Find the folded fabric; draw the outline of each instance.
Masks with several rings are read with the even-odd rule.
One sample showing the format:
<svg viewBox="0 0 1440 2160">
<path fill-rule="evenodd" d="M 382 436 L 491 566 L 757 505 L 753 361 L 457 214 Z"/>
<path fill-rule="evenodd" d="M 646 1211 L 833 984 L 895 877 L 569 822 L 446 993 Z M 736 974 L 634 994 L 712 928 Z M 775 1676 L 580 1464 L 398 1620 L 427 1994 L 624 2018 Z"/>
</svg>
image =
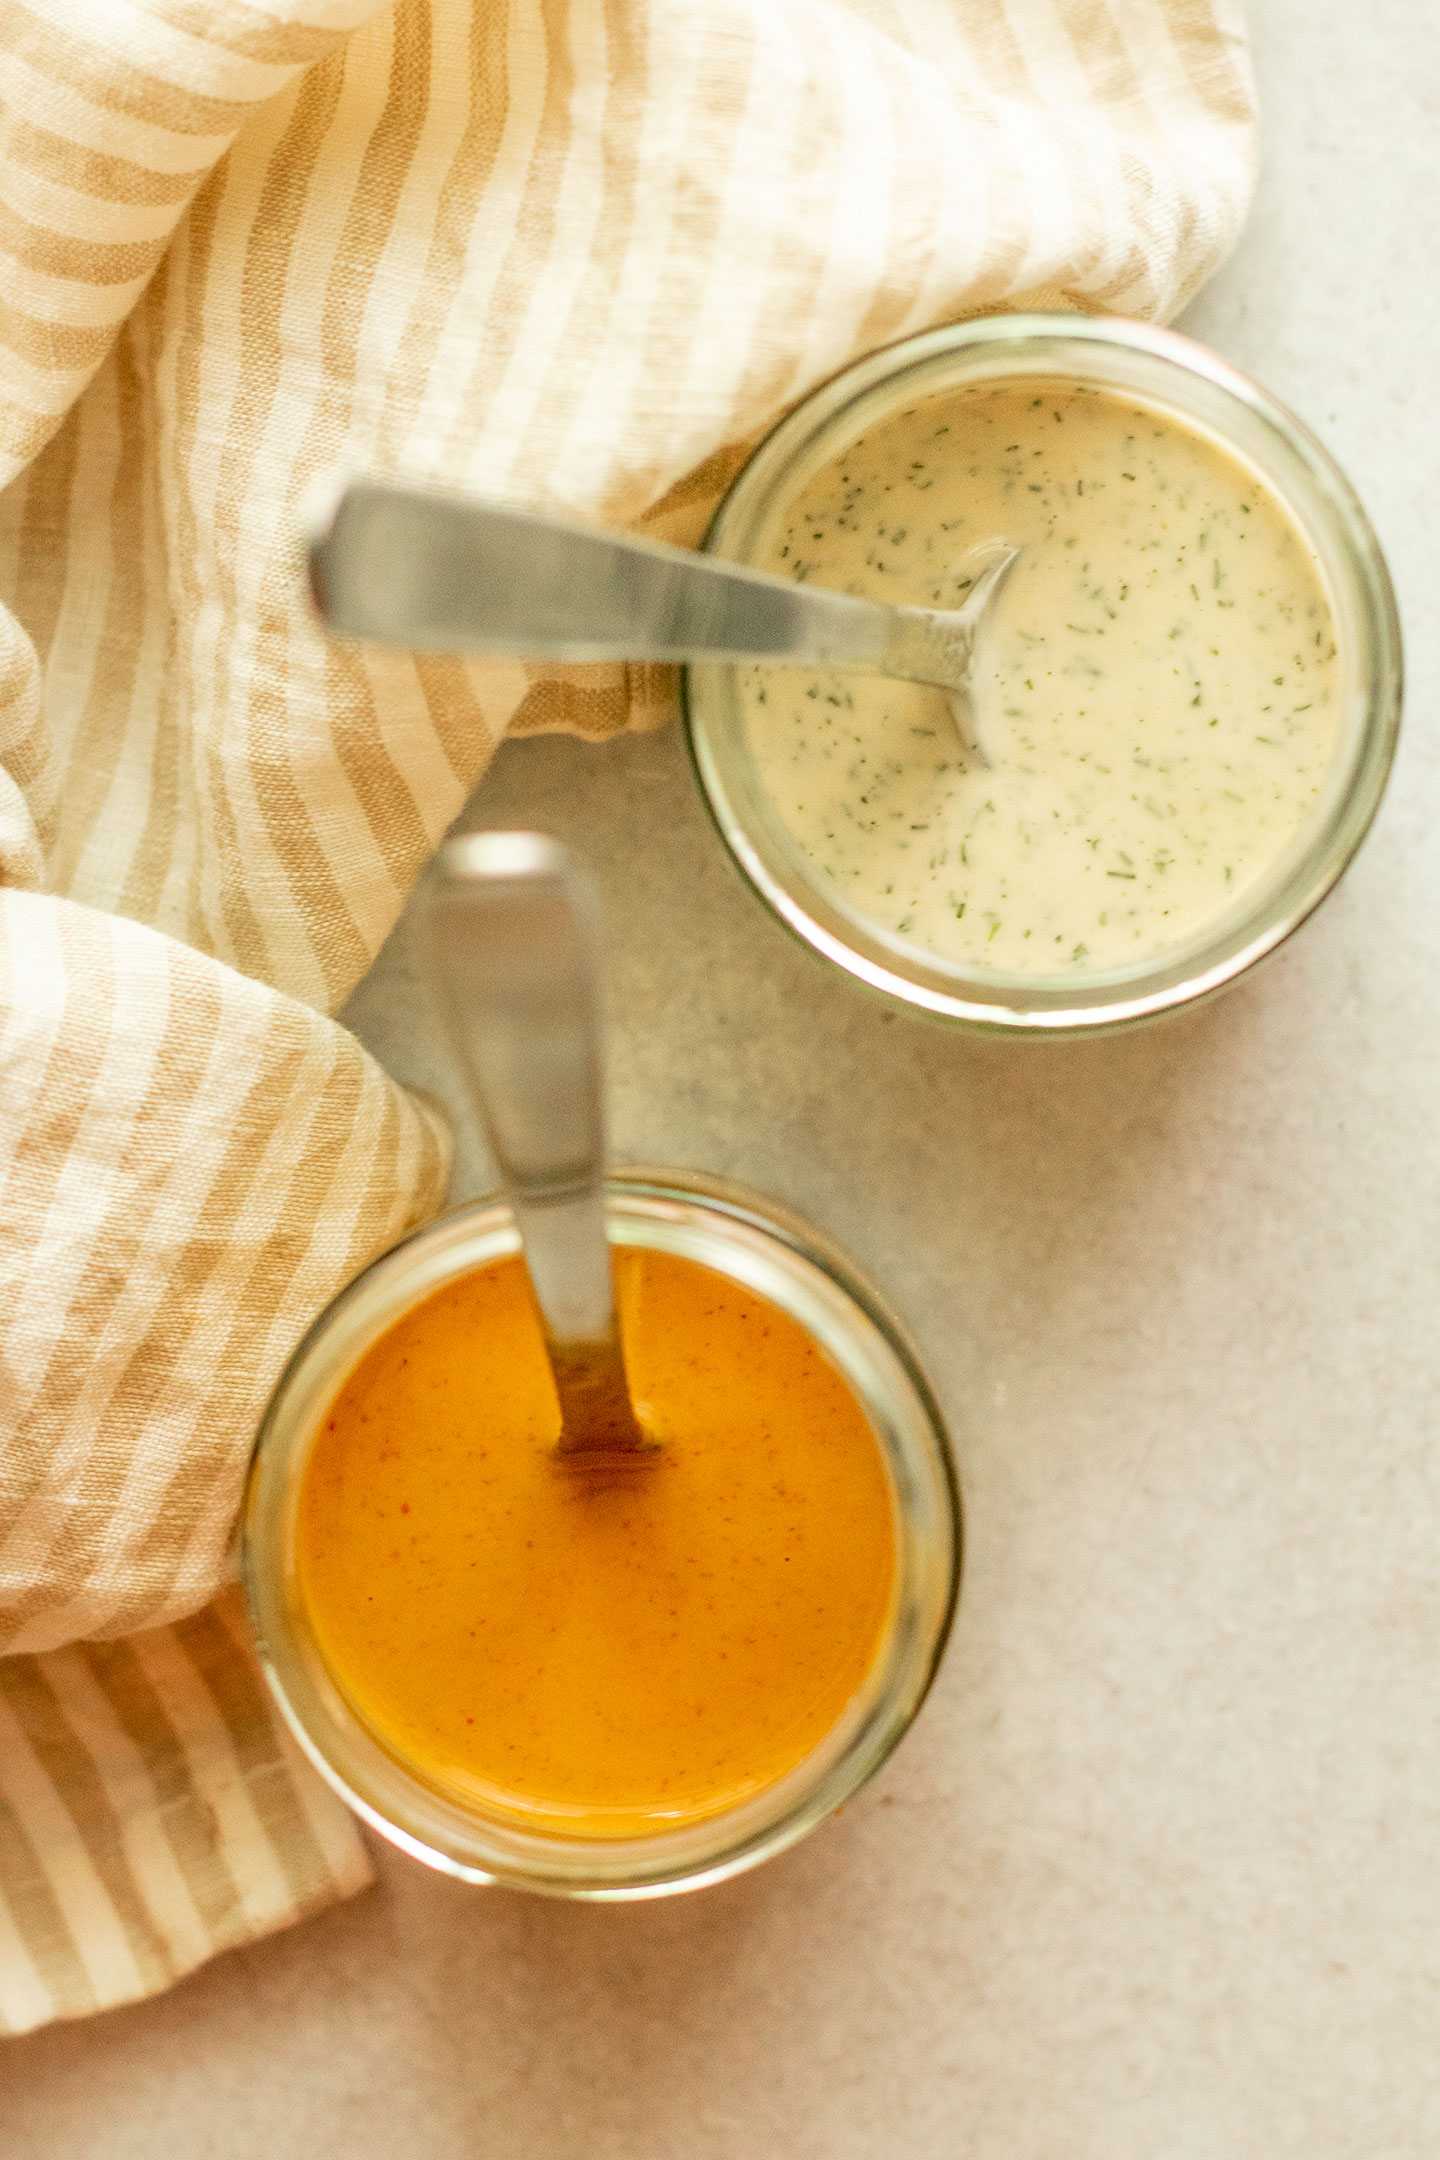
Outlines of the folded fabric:
<svg viewBox="0 0 1440 2160">
<path fill-rule="evenodd" d="M 1238 6 L 1227 0 L 715 0 L 91 0 L 77 8 L 0 0 L 0 968 L 0 1357 L 0 2017 L 13 2029 L 134 1997 L 366 1879 L 354 1830 L 278 1734 L 228 1595 L 235 1507 L 259 1407 L 298 1334 L 339 1285 L 444 1196 L 445 1136 L 332 1021 L 507 726 L 605 733 L 668 709 L 663 672 L 531 670 L 334 646 L 317 632 L 296 576 L 295 539 L 307 487 L 337 466 L 403 471 L 691 539 L 745 444 L 813 383 L 866 347 L 960 314 L 1036 303 L 1166 316 L 1192 292 L 1236 234 L 1251 189 L 1253 109 Z"/>
</svg>

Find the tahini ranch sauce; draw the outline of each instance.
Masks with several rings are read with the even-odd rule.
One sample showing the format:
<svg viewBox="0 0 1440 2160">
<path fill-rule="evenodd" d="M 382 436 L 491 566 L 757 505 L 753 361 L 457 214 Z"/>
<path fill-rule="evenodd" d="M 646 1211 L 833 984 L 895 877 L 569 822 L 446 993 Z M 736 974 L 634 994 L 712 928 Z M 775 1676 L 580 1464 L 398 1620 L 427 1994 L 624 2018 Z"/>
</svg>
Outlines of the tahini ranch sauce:
<svg viewBox="0 0 1440 2160">
<path fill-rule="evenodd" d="M 798 844 L 860 914 L 958 963 L 1017 973 L 1076 973 L 1148 958 L 1212 920 L 1277 858 L 1314 803 L 1336 741 L 1337 665 L 1332 617 L 1313 558 L 1286 513 L 1254 474 L 1202 436 L 1107 392 L 1033 382 L 938 395 L 875 428 L 819 474 L 772 520 L 760 564 L 797 578 L 886 601 L 955 607 L 965 597 L 978 545 L 1003 537 L 1023 552 L 995 605 L 976 680 L 976 713 L 991 769 L 965 769 L 937 692 L 849 673 L 746 669 L 741 686 L 748 742 L 767 790 Z"/>
</svg>

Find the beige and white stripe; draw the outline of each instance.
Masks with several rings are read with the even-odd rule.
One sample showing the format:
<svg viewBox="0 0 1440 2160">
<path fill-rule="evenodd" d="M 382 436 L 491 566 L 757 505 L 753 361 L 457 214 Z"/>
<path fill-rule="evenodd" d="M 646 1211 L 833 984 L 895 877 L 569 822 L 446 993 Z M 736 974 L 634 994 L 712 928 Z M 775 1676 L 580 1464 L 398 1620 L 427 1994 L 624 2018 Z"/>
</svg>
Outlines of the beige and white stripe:
<svg viewBox="0 0 1440 2160">
<path fill-rule="evenodd" d="M 277 1723 L 244 1636 L 238 1593 L 232 1592 L 177 1626 L 0 1663 L 0 2021 L 12 2031 L 136 1999 L 164 1987 L 212 1955 L 305 1915 L 369 1882 L 368 1864 L 348 1813 L 303 1765 Z"/>
<path fill-rule="evenodd" d="M 334 1288 L 443 1198 L 445 1138 L 332 1021 L 506 726 L 606 733 L 669 709 L 665 671 L 538 671 L 328 647 L 309 618 L 295 575 L 294 536 L 306 487 L 338 464 L 434 475 L 691 539 L 746 444 L 806 387 L 865 347 L 945 317 L 1027 303 L 1171 313 L 1234 238 L 1251 186 L 1253 115 L 1237 0 L 417 0 L 0 0 L 0 634 L 0 1649 L 0 2023 L 14 2029 L 133 1997 L 365 1880 L 356 1833 L 278 1734 L 225 1583 L 239 1485 L 258 1410 L 291 1345 Z"/>
</svg>

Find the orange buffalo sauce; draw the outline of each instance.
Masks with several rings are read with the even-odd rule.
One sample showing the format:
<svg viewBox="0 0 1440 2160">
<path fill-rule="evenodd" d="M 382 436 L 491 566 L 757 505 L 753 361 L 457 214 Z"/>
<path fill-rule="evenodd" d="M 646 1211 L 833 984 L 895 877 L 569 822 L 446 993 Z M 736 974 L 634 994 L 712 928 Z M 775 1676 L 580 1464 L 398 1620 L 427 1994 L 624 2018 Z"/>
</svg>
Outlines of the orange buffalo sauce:
<svg viewBox="0 0 1440 2160">
<path fill-rule="evenodd" d="M 892 1500 L 877 1441 L 851 1389 L 796 1321 L 714 1271 L 668 1255 L 620 1247 L 614 1260 L 632 1390 L 664 1448 L 640 1479 L 595 1491 L 553 1461 L 560 1416 L 520 1259 L 495 1263 L 432 1294 L 371 1348 L 334 1400 L 305 1472 L 297 1528 L 299 1585 L 322 1656 L 354 1709 L 395 1756 L 453 1797 L 517 1824 L 568 1836 L 632 1836 L 718 1815 L 778 1780 L 825 1738 L 870 1670 L 888 1624 L 895 1568 Z"/>
</svg>

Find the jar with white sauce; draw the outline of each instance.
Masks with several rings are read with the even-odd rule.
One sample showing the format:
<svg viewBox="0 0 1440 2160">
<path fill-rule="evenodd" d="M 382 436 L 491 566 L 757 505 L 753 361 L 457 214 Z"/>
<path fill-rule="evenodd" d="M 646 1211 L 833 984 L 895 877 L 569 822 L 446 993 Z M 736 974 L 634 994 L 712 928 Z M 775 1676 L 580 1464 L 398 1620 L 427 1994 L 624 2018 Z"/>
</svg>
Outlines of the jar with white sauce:
<svg viewBox="0 0 1440 2160">
<path fill-rule="evenodd" d="M 816 391 L 761 443 L 725 496 L 704 543 L 715 554 L 901 605 L 957 606 L 995 542 L 1020 550 L 975 649 L 973 749 L 965 751 L 941 692 L 835 670 L 694 665 L 684 672 L 686 727 L 699 781 L 722 836 L 757 892 L 799 937 L 871 988 L 937 1016 L 988 1030 L 1070 1035 L 1135 1022 L 1216 992 L 1280 944 L 1331 890 L 1379 807 L 1398 732 L 1402 668 L 1396 607 L 1381 551 L 1354 493 L 1326 451 L 1283 406 L 1211 353 L 1171 332 L 1108 318 L 1014 315 L 950 326 L 865 357 Z"/>
</svg>

